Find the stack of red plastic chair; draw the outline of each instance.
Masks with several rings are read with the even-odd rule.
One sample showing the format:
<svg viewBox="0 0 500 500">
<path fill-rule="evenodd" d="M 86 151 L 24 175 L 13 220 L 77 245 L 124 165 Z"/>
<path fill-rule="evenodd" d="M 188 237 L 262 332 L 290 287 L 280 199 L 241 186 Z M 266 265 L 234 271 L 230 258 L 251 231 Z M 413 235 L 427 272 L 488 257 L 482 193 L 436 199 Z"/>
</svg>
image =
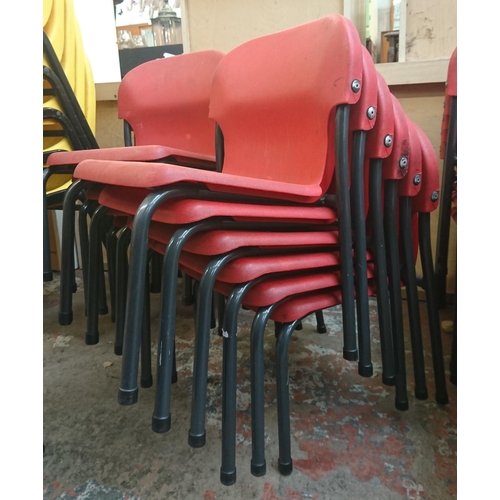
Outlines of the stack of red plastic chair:
<svg viewBox="0 0 500 500">
<path fill-rule="evenodd" d="M 152 426 L 157 433 L 170 430 L 170 385 L 175 372 L 175 321 L 178 269 L 199 281 L 196 315 L 190 443 L 194 448 L 205 444 L 205 412 L 210 335 L 211 304 L 214 291 L 227 298 L 224 324 L 223 417 L 221 482 L 231 485 L 236 479 L 235 455 L 236 331 L 238 310 L 242 305 L 256 312 L 252 332 L 252 421 L 253 443 L 252 474 L 265 474 L 263 397 L 262 384 L 263 329 L 268 319 L 276 322 L 280 451 L 279 468 L 284 475 L 292 472 L 289 427 L 287 345 L 301 318 L 335 305 L 342 305 L 345 359 L 358 361 L 359 375 L 371 377 L 370 331 L 366 305 L 369 295 L 377 294 L 380 317 L 385 317 L 383 335 L 384 383 L 396 386 L 396 406 L 404 411 L 408 405 L 400 289 L 412 279 L 400 272 L 400 245 L 407 250 L 402 260 L 407 268 L 415 264 L 416 248 L 427 242 L 410 238 L 427 232 L 419 227 L 420 212 L 428 213 L 437 206 L 438 187 L 433 182 L 437 163 L 432 163 L 425 138 L 405 116 L 361 44 L 354 25 L 341 15 L 331 15 L 306 24 L 246 42 L 224 56 L 215 70 L 210 97 L 210 115 L 217 123 L 219 173 L 171 164 L 93 160 L 81 161 L 73 173 L 80 190 L 99 186 L 98 206 L 91 223 L 91 253 L 96 251 L 92 227 L 110 212 L 128 216 L 131 238 L 119 403 L 125 405 L 137 403 L 139 356 L 141 360 L 141 380 L 150 378 L 144 333 L 148 251 L 163 252 L 161 322 L 159 337 L 156 398 Z M 416 355 L 416 397 L 428 397 L 419 377 L 424 372 L 420 355 Z M 412 350 L 419 353 L 419 321 L 412 320 Z M 88 324 L 88 343 L 98 342 L 97 326 Z M 99 285 L 95 277 L 89 281 L 95 301 Z M 409 212 L 411 224 L 399 224 Z M 96 268 L 96 258 L 92 259 L 89 272 Z M 446 388 L 437 398 L 444 403 Z M 402 205 L 411 210 L 400 214 Z"/>
</svg>

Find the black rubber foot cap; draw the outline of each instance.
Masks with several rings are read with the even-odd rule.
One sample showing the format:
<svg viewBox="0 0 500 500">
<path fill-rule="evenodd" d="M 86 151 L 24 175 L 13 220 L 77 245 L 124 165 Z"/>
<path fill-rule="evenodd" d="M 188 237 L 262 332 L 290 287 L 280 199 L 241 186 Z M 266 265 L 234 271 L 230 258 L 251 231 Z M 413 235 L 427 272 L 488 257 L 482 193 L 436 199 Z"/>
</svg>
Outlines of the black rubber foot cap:
<svg viewBox="0 0 500 500">
<path fill-rule="evenodd" d="M 265 475 L 266 473 L 266 462 L 262 463 L 264 464 L 255 464 L 251 463 L 251 474 L 256 477 L 261 477 Z"/>
<path fill-rule="evenodd" d="M 61 313 L 60 311 L 59 316 L 59 324 L 62 326 L 70 325 L 72 323 L 73 319 L 73 314 L 72 312 L 66 313 Z"/>
<path fill-rule="evenodd" d="M 327 332 L 327 329 L 325 325 L 321 325 L 323 326 L 317 326 L 317 332 L 321 334 L 323 334 Z"/>
<path fill-rule="evenodd" d="M 150 376 L 146 378 L 141 378 L 140 384 L 142 388 L 148 388 L 152 386 L 153 384 L 153 378 L 154 377 Z"/>
<path fill-rule="evenodd" d="M 95 345 L 99 343 L 99 334 L 98 332 L 94 335 L 85 334 L 85 344 L 88 345 Z"/>
<path fill-rule="evenodd" d="M 437 403 L 441 405 L 445 405 L 449 404 L 449 399 L 447 394 L 443 394 L 441 395 L 436 395 L 435 399 Z"/>
<path fill-rule="evenodd" d="M 190 430 L 188 438 L 188 443 L 190 447 L 195 448 L 200 448 L 204 446 L 206 442 L 206 435 L 205 431 L 202 435 L 192 435 Z"/>
<path fill-rule="evenodd" d="M 107 315 L 109 311 L 108 312 L 108 308 L 107 306 L 105 307 L 100 307 L 99 310 L 99 315 Z"/>
<path fill-rule="evenodd" d="M 391 386 L 395 386 L 396 381 L 395 376 L 384 376 L 383 374 L 382 379 L 382 381 L 384 385 Z"/>
<path fill-rule="evenodd" d="M 178 375 L 176 370 L 172 375 L 171 382 L 173 384 L 177 382 L 178 380 Z"/>
<path fill-rule="evenodd" d="M 232 472 L 223 472 L 221 469 L 220 474 L 220 481 L 223 485 L 228 486 L 235 484 L 236 480 L 236 469 Z"/>
<path fill-rule="evenodd" d="M 76 293 L 77 291 L 77 285 L 75 282 L 72 286 L 72 290 L 71 288 L 72 293 Z"/>
<path fill-rule="evenodd" d="M 43 275 L 43 280 L 44 282 L 48 282 L 53 280 L 53 273 L 51 272 L 44 272 Z"/>
<path fill-rule="evenodd" d="M 357 349 L 353 350 L 346 350 L 344 347 L 343 352 L 343 357 L 344 359 L 349 361 L 353 361 L 357 360 L 358 355 L 357 354 Z"/>
<path fill-rule="evenodd" d="M 166 418 L 161 418 L 161 419 L 153 416 L 152 419 L 152 430 L 156 433 L 164 433 L 169 431 L 171 427 L 171 415 L 170 415 Z"/>
<path fill-rule="evenodd" d="M 138 389 L 135 389 L 131 391 L 125 391 L 121 389 L 119 389 L 118 401 L 120 405 L 127 406 L 136 404 L 138 400 Z"/>
<path fill-rule="evenodd" d="M 293 470 L 293 466 L 292 461 L 288 462 L 290 463 L 284 464 L 280 462 L 278 464 L 278 468 L 281 475 L 287 476 L 291 474 Z"/>
<path fill-rule="evenodd" d="M 120 345 L 115 345 L 114 348 L 114 354 L 118 356 L 120 356 L 122 355 L 123 347 Z"/>
<path fill-rule="evenodd" d="M 358 374 L 363 377 L 372 377 L 373 375 L 373 365 L 371 364 L 363 366 L 364 365 L 358 365 Z"/>
<path fill-rule="evenodd" d="M 409 403 L 406 399 L 406 401 L 400 401 L 396 400 L 395 405 L 396 409 L 400 410 L 401 411 L 407 411 L 409 408 Z"/>
<path fill-rule="evenodd" d="M 194 304 L 194 299 L 191 295 L 190 297 L 182 297 L 182 304 L 186 306 L 189 306 Z"/>
<path fill-rule="evenodd" d="M 457 385 L 457 374 L 451 374 L 450 377 L 450 383 L 454 384 L 452 385 Z"/>
<path fill-rule="evenodd" d="M 415 391 L 415 397 L 420 400 L 427 400 L 428 398 L 428 392 L 426 388 L 425 390 Z"/>
</svg>

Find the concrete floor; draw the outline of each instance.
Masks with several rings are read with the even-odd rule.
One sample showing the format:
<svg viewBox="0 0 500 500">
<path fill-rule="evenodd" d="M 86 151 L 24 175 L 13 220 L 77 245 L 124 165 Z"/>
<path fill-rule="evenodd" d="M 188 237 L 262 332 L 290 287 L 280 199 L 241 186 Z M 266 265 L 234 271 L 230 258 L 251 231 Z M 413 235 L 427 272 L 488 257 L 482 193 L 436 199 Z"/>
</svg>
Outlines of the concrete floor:
<svg viewBox="0 0 500 500">
<path fill-rule="evenodd" d="M 190 408 L 193 326 L 192 307 L 178 305 L 177 325 L 179 382 L 173 386 L 172 429 L 167 434 L 157 435 L 150 428 L 154 397 L 154 387 L 140 391 L 138 404 L 122 408 L 117 401 L 122 360 L 113 353 L 114 327 L 109 315 L 100 317 L 100 344 L 93 346 L 84 345 L 85 324 L 82 287 L 74 295 L 74 323 L 69 326 L 58 326 L 58 277 L 57 272 L 54 281 L 44 284 L 44 408 L 43 500 L 140 500 L 186 499 L 201 500 L 248 499 L 271 500 L 333 499 L 337 500 L 366 499 L 392 500 L 409 499 L 441 500 L 457 497 L 457 449 L 456 386 L 448 384 L 450 405 L 438 406 L 433 399 L 432 366 L 428 335 L 424 330 L 429 397 L 426 401 L 416 400 L 410 392 L 410 409 L 404 413 L 395 409 L 393 388 L 382 386 L 375 301 L 371 302 L 372 346 L 375 374 L 369 379 L 358 376 L 356 363 L 343 360 L 340 307 L 324 311 L 329 333 L 321 336 L 315 332 L 314 316 L 304 322 L 303 329 L 295 334 L 290 346 L 290 366 L 293 472 L 289 477 L 280 476 L 276 466 L 278 456 L 273 354 L 274 334 L 271 324 L 267 335 L 266 432 L 267 475 L 259 478 L 250 475 L 251 440 L 250 423 L 249 345 L 248 335 L 253 313 L 242 311 L 240 317 L 239 346 L 237 483 L 229 488 L 219 483 L 220 451 L 220 406 L 221 340 L 215 333 L 212 338 L 207 419 L 207 444 L 201 449 L 191 449 L 187 442 Z M 158 293 L 152 296 L 153 355 L 158 321 Z M 448 367 L 452 336 L 443 332 L 445 362 Z M 407 370 L 411 374 L 411 357 L 407 338 Z M 451 319 L 451 311 L 443 310 L 442 319 Z M 425 303 L 421 303 L 421 312 L 425 328 Z M 414 386 L 409 376 L 409 390 Z"/>
</svg>

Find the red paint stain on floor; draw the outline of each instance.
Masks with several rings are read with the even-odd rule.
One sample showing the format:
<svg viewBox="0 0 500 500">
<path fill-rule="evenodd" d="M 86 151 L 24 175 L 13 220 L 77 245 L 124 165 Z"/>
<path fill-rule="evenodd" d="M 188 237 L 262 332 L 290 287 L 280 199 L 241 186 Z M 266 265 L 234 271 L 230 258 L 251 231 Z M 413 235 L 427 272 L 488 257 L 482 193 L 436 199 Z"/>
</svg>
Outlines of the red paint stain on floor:
<svg viewBox="0 0 500 500">
<path fill-rule="evenodd" d="M 204 494 L 203 500 L 215 500 L 216 498 L 216 492 L 212 490 L 206 490 Z"/>
</svg>

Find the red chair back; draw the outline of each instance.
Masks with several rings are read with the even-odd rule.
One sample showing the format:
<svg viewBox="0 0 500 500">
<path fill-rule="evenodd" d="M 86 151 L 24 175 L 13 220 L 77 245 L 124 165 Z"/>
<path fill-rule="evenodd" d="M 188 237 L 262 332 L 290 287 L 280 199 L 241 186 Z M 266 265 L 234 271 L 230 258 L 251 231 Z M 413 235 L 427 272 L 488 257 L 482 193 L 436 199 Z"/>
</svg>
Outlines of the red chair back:
<svg viewBox="0 0 500 500">
<path fill-rule="evenodd" d="M 174 57 L 158 59 L 141 64 L 127 73 L 123 78 L 118 90 L 118 117 L 129 123 L 133 130 L 136 146 L 153 144 L 170 146 L 192 152 L 215 156 L 215 122 L 208 117 L 211 82 L 216 67 L 224 54 L 214 50 L 208 50 L 179 55 Z"/>
<path fill-rule="evenodd" d="M 331 15 L 296 27 L 251 40 L 237 47 L 226 55 L 216 69 L 210 104 L 210 115 L 220 126 L 224 139 L 224 173 L 248 176 L 289 183 L 321 186 L 322 192 L 326 192 L 333 176 L 335 155 L 334 141 L 335 123 L 335 110 L 338 105 L 356 103 L 360 95 L 359 89 L 353 89 L 352 84 L 356 79 L 362 86 L 362 46 L 354 25 L 341 15 Z"/>
</svg>

